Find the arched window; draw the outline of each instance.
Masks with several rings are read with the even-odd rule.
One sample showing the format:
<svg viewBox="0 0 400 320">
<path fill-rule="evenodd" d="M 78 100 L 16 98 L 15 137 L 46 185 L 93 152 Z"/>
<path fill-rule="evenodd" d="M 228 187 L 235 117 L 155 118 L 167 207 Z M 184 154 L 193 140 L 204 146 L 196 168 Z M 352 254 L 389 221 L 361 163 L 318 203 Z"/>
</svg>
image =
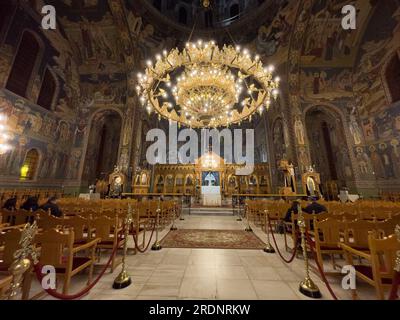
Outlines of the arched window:
<svg viewBox="0 0 400 320">
<path fill-rule="evenodd" d="M 400 101 L 400 58 L 398 54 L 395 54 L 392 58 L 388 64 L 386 68 L 386 81 L 390 95 L 391 99 L 391 103 L 396 103 L 394 102 Z"/>
<path fill-rule="evenodd" d="M 35 37 L 31 32 L 24 32 L 17 52 L 14 61 L 6 86 L 7 89 L 23 97 L 27 97 L 27 91 L 32 75 L 35 65 L 40 49 L 39 43 Z"/>
<path fill-rule="evenodd" d="M 235 3 L 237 4 L 233 4 L 230 8 L 230 18 L 237 18 L 239 15 L 240 11 L 239 4 Z"/>
<path fill-rule="evenodd" d="M 45 73 L 40 91 L 37 102 L 37 104 L 48 110 L 51 110 L 52 104 L 56 90 L 56 82 L 53 75 L 49 69 L 47 68 Z"/>
<path fill-rule="evenodd" d="M 23 180 L 32 180 L 35 178 L 37 171 L 39 163 L 39 153 L 36 149 L 32 149 L 27 152 L 22 168 L 21 166 L 21 172 L 20 179 Z"/>
<path fill-rule="evenodd" d="M 187 12 L 185 8 L 184 7 L 180 7 L 179 10 L 178 19 L 179 23 L 183 24 L 187 24 Z"/>
</svg>

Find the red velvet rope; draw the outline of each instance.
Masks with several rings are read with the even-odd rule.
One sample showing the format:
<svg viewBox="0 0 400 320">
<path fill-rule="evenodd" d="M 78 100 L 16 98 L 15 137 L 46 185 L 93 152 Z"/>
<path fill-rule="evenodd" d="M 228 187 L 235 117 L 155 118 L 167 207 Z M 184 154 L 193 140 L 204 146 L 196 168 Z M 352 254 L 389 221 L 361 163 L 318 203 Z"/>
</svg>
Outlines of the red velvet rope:
<svg viewBox="0 0 400 320">
<path fill-rule="evenodd" d="M 389 296 L 389 300 L 396 300 L 399 298 L 398 293 L 398 292 L 400 285 L 400 272 L 395 271 L 394 278 L 393 278 L 391 291 Z"/>
<path fill-rule="evenodd" d="M 96 279 L 89 285 L 81 291 L 79 293 L 72 295 L 68 295 L 62 294 L 53 289 L 44 289 L 48 294 L 58 299 L 63 300 L 75 300 L 82 297 L 86 294 L 97 284 L 104 274 L 110 265 L 114 256 L 116 253 L 118 249 L 118 245 L 119 241 L 123 238 L 120 235 L 123 234 L 123 230 L 122 230 L 119 236 L 116 245 L 113 249 L 113 251 L 108 261 Z M 39 262 L 33 267 L 39 282 L 41 283 L 44 277 L 42 273 L 42 264 L 41 266 Z"/>
<path fill-rule="evenodd" d="M 273 240 L 278 253 L 281 258 L 285 263 L 289 264 L 293 262 L 296 256 L 298 244 L 298 240 L 297 237 L 296 237 L 294 249 L 292 256 L 291 255 L 290 259 L 286 259 L 282 254 L 277 244 L 277 243 L 272 227 L 270 220 L 269 218 L 268 221 L 269 226 L 272 236 Z"/>
<path fill-rule="evenodd" d="M 316 254 L 314 250 L 314 244 L 308 233 L 306 229 L 306 233 L 308 241 L 314 256 L 314 259 L 320 272 L 323 279 L 326 285 L 332 296 L 335 300 L 338 300 L 332 289 L 329 284 L 323 271 L 317 259 Z M 389 300 L 397 300 L 399 297 L 397 293 L 399 289 L 400 285 L 400 272 L 395 272 L 392 282 L 392 286 L 391 291 L 389 296 Z"/>
<path fill-rule="evenodd" d="M 322 268 L 317 259 L 316 253 L 314 249 L 315 244 L 313 242 L 309 234 L 307 229 L 306 228 L 305 234 L 310 247 L 316 264 L 323 280 L 328 290 L 332 296 L 334 300 L 338 300 L 338 299 L 331 287 L 328 281 Z"/>
<path fill-rule="evenodd" d="M 140 248 L 137 242 L 137 236 L 136 238 L 134 233 L 133 236 L 132 234 L 135 245 L 136 250 L 137 250 L 141 253 L 145 253 L 148 249 L 149 248 L 155 231 L 156 227 L 156 223 L 154 223 L 154 224 L 151 235 L 149 241 L 147 245 L 144 249 L 140 249 Z M 138 228 L 137 233 L 139 230 Z"/>
</svg>

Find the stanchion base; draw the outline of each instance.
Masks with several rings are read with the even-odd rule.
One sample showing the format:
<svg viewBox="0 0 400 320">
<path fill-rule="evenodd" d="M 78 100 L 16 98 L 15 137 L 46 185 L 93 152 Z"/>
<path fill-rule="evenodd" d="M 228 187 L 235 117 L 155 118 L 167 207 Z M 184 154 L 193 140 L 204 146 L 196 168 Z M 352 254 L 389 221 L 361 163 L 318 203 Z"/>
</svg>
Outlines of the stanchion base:
<svg viewBox="0 0 400 320">
<path fill-rule="evenodd" d="M 306 296 L 311 298 L 318 299 L 322 297 L 321 293 L 319 289 L 311 279 L 306 279 L 302 281 L 299 286 L 299 291 Z"/>
<path fill-rule="evenodd" d="M 263 250 L 264 252 L 269 253 L 274 253 L 276 252 L 274 248 L 273 248 L 271 244 L 268 244 Z"/>
<path fill-rule="evenodd" d="M 131 285 L 132 283 L 132 281 L 130 277 L 126 272 L 127 271 L 122 271 L 117 277 L 114 281 L 113 285 L 113 289 L 120 290 L 118 289 L 123 289 Z"/>
<path fill-rule="evenodd" d="M 170 231 L 175 231 L 179 229 L 176 227 L 172 227 L 171 226 Z"/>
<path fill-rule="evenodd" d="M 253 229 L 250 227 L 248 227 L 244 230 L 247 232 L 253 232 Z"/>
<path fill-rule="evenodd" d="M 159 251 L 163 248 L 162 247 L 159 242 L 157 242 L 154 244 L 153 245 L 151 249 L 153 251 Z"/>
</svg>

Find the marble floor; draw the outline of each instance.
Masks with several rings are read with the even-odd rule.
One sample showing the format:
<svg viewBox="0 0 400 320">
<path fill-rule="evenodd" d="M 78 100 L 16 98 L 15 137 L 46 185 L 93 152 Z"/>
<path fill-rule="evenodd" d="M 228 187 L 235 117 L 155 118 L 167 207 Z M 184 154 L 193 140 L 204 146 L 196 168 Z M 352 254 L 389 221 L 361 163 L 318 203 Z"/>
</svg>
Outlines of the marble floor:
<svg viewBox="0 0 400 320">
<path fill-rule="evenodd" d="M 160 251 L 149 251 L 143 254 L 127 255 L 127 268 L 134 284 L 122 290 L 112 290 L 112 284 L 119 271 L 120 267 L 111 274 L 107 272 L 93 290 L 81 299 L 112 300 L 166 300 L 183 299 L 270 300 L 302 300 L 309 299 L 298 291 L 299 282 L 304 279 L 304 262 L 303 258 L 297 258 L 289 265 L 283 262 L 277 254 L 267 254 L 260 250 L 229 250 L 207 249 L 177 249 L 167 248 Z M 246 227 L 246 223 L 236 221 L 236 217 L 230 216 L 185 216 L 185 220 L 177 222 L 177 228 L 242 230 Z M 341 277 L 329 277 L 333 289 L 339 299 L 351 299 L 350 292 L 341 288 Z M 362 283 L 357 283 L 361 299 L 375 299 L 375 292 L 371 287 Z M 85 285 L 86 275 L 79 275 L 72 281 L 71 294 L 80 291 Z M 325 285 L 315 272 L 310 275 L 321 290 L 324 299 L 332 299 Z M 262 240 L 266 241 L 266 236 L 260 229 L 253 226 L 254 231 Z M 284 250 L 283 239 L 282 235 L 277 235 L 277 239 L 280 249 Z M 160 234 L 161 238 L 168 232 L 169 228 Z M 41 299 L 53 299 L 47 295 Z M 325 266 L 330 267 L 328 261 Z"/>
</svg>

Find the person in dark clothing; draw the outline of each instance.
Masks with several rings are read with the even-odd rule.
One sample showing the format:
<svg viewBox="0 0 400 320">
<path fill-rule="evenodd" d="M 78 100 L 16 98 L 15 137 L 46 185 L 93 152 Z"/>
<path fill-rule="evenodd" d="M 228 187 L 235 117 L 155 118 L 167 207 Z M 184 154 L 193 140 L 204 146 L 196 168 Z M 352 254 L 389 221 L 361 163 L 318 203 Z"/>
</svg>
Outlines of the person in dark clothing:
<svg viewBox="0 0 400 320">
<path fill-rule="evenodd" d="M 38 210 L 39 209 L 38 198 L 36 197 L 29 197 L 23 204 L 20 208 L 21 209 L 29 211 L 32 210 L 34 212 Z"/>
<path fill-rule="evenodd" d="M 62 212 L 57 204 L 57 199 L 56 197 L 52 197 L 39 209 L 41 209 L 47 212 L 50 210 L 50 214 L 53 216 L 57 217 L 61 217 L 62 216 Z"/>
<path fill-rule="evenodd" d="M 309 214 L 319 214 L 323 212 L 327 212 L 327 208 L 317 202 L 317 198 L 316 197 L 312 197 L 314 198 L 311 198 L 312 203 L 307 206 L 307 207 L 303 209 L 303 211 Z"/>
<path fill-rule="evenodd" d="M 300 202 L 298 201 L 294 201 L 291 206 L 287 211 L 286 215 L 284 219 L 285 222 L 289 222 L 291 221 L 291 217 L 292 213 L 296 214 L 300 213 L 298 211 L 299 205 L 300 207 Z"/>
<path fill-rule="evenodd" d="M 12 197 L 12 198 L 7 199 L 4 204 L 2 208 L 7 210 L 12 211 L 16 210 L 17 199 L 16 197 Z"/>
</svg>

